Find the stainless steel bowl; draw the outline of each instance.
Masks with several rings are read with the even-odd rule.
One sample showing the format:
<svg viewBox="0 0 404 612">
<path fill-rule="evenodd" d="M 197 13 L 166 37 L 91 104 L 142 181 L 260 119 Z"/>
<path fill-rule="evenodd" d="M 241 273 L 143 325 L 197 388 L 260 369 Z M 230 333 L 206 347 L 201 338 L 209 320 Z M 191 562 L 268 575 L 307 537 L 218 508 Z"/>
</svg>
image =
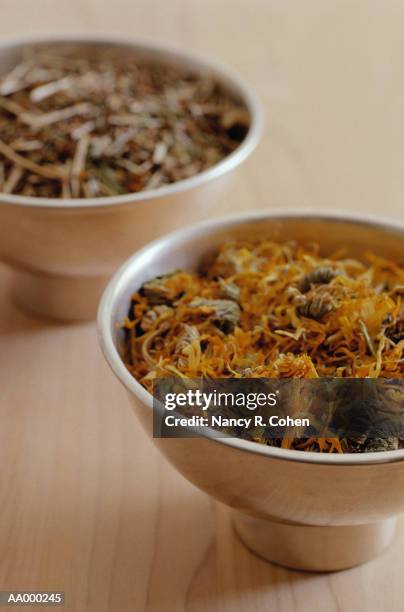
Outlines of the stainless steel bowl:
<svg viewBox="0 0 404 612">
<path fill-rule="evenodd" d="M 404 510 L 404 450 L 377 453 L 332 455 L 273 448 L 238 439 L 214 439 L 208 436 L 195 439 L 154 439 L 155 444 L 172 464 L 189 480 L 204 491 L 233 508 L 235 528 L 246 545 L 265 558 L 286 566 L 309 570 L 330 571 L 359 564 L 377 555 L 393 538 L 396 515 Z M 152 435 L 152 397 L 131 375 L 120 358 L 122 335 L 119 326 L 129 309 L 131 295 L 146 279 L 180 268 L 193 270 L 205 255 L 227 239 L 268 237 L 279 240 L 317 241 L 325 255 L 341 247 L 347 248 L 349 256 L 360 258 L 367 249 L 404 263 L 404 223 L 343 213 L 321 214 L 317 212 L 274 211 L 232 217 L 192 226 L 157 240 L 132 256 L 115 275 L 106 289 L 99 308 L 98 327 L 101 346 L 105 356 L 115 374 L 129 392 L 131 402 L 148 435 Z"/>
<path fill-rule="evenodd" d="M 209 73 L 229 91 L 239 98 L 250 112 L 251 124 L 247 136 L 235 151 L 210 169 L 191 178 L 158 189 L 112 197 L 81 199 L 34 198 L 0 193 L 0 258 L 11 266 L 15 273 L 15 293 L 17 301 L 30 310 L 41 315 L 59 319 L 76 320 L 93 318 L 103 289 L 112 273 L 133 251 L 157 236 L 187 223 L 202 219 L 216 204 L 232 173 L 251 154 L 259 139 L 262 127 L 262 117 L 258 103 L 250 88 L 228 69 L 184 51 L 134 41 L 86 36 L 28 40 L 0 44 L 0 75 L 18 63 L 25 48 L 44 44 L 71 53 L 71 48 L 81 56 L 96 56 L 101 49 L 111 49 L 116 54 L 141 56 L 203 74 Z"/>
</svg>

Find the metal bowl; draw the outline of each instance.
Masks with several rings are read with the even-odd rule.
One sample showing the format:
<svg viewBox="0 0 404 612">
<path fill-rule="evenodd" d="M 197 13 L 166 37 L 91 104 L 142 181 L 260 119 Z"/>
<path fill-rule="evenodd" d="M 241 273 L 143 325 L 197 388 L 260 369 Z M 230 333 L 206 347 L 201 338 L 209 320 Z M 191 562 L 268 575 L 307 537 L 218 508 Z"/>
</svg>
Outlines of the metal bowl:
<svg viewBox="0 0 404 612">
<path fill-rule="evenodd" d="M 136 41 L 85 36 L 30 40 L 4 43 L 0 45 L 0 75 L 19 62 L 24 49 L 44 45 L 57 48 L 59 52 L 76 53 L 81 56 L 96 56 L 100 50 L 111 49 L 115 54 L 124 56 L 134 55 L 187 69 L 195 73 L 210 74 L 244 104 L 250 115 L 250 128 L 245 138 L 235 151 L 211 168 L 189 179 L 153 190 L 110 197 L 79 199 L 39 198 L 0 193 L 0 258 L 14 268 L 16 300 L 26 308 L 40 315 L 69 320 L 90 319 L 94 317 L 102 291 L 108 279 L 122 261 L 143 244 L 161 234 L 184 224 L 202 219 L 216 203 L 233 171 L 251 154 L 259 139 L 262 128 L 262 117 L 258 103 L 250 88 L 228 69 L 195 56 L 187 52 Z"/>
<path fill-rule="evenodd" d="M 308 570 L 328 571 L 353 566 L 376 556 L 394 537 L 395 515 L 404 510 L 404 450 L 358 454 L 331 455 L 274 448 L 235 438 L 212 438 L 208 435 L 200 438 L 154 439 L 155 444 L 172 464 L 189 480 L 204 491 L 233 508 L 235 528 L 246 545 L 265 558 L 286 566 Z M 343 213 L 324 214 L 316 212 L 274 211 L 232 217 L 192 226 L 159 239 L 132 256 L 115 275 L 106 289 L 99 308 L 98 327 L 102 350 L 114 373 L 127 389 L 136 414 L 151 437 L 152 433 L 152 397 L 130 374 L 120 357 L 120 347 L 123 337 L 119 326 L 128 312 L 132 293 L 147 279 L 179 268 L 194 270 L 206 255 L 228 239 L 265 237 L 280 240 L 317 241 L 325 255 L 342 247 L 347 248 L 347 256 L 360 258 L 368 248 L 381 255 L 404 263 L 404 223 Z"/>
</svg>

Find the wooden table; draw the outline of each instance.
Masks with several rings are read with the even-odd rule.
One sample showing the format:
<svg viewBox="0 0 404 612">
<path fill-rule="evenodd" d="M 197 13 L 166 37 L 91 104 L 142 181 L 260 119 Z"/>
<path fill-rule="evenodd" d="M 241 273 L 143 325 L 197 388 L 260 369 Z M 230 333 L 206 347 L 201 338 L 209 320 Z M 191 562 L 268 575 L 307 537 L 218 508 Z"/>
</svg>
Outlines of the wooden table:
<svg viewBox="0 0 404 612">
<path fill-rule="evenodd" d="M 127 403 L 126 396 L 106 366 L 97 345 L 94 325 L 59 326 L 31 319 L 15 309 L 8 296 L 10 278 L 6 268 L 0 268 L 0 466 L 0 589 L 65 590 L 68 612 L 190 611 L 194 612 L 299 611 L 403 611 L 404 520 L 394 545 L 380 558 L 360 568 L 329 575 L 303 574 L 271 566 L 247 552 L 232 532 L 227 511 L 194 488 L 163 461 L 141 431 Z M 261 96 L 268 117 L 264 141 L 250 162 L 244 167 L 217 213 L 251 208 L 285 206 L 352 209 L 402 218 L 404 153 L 403 4 L 337 0 L 251 0 L 245 2 L 230 0 L 57 0 L 1 0 L 0 35 L 88 31 L 136 36 L 184 45 L 229 63 L 248 79 Z"/>
</svg>

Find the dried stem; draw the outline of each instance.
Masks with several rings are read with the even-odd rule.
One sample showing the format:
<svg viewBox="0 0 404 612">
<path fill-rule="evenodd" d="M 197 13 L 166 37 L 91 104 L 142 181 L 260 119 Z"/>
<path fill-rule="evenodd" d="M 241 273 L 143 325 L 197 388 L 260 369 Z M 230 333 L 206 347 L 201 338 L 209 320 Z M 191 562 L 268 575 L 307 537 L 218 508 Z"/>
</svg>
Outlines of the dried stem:
<svg viewBox="0 0 404 612">
<path fill-rule="evenodd" d="M 0 139 L 0 154 L 1 154 L 18 166 L 41 176 L 44 178 L 62 180 L 65 176 L 62 168 L 50 167 L 42 165 L 42 166 L 22 156 L 17 153 L 2 141 Z"/>
<path fill-rule="evenodd" d="M 244 138 L 248 130 L 250 118 L 247 109 L 208 75 L 201 76 L 171 66 L 137 57 L 120 57 L 111 50 L 100 51 L 92 57 L 81 56 L 73 47 L 56 49 L 49 46 L 34 49 L 28 46 L 23 53 L 23 61 L 0 79 L 0 157 L 6 176 L 17 177 L 15 166 L 25 170 L 14 186 L 14 192 L 23 195 L 46 197 L 100 197 L 153 189 L 188 178 L 209 168 L 231 153 Z M 5 184 L 4 179 L 0 184 L 0 190 Z"/>
</svg>

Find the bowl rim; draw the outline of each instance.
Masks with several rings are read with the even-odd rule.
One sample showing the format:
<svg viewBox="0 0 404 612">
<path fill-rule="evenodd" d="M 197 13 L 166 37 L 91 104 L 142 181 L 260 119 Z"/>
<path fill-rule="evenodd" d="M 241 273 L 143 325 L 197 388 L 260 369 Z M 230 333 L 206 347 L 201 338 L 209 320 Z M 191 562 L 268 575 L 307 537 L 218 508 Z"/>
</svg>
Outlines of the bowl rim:
<svg viewBox="0 0 404 612">
<path fill-rule="evenodd" d="M 116 325 L 112 319 L 112 314 L 120 292 L 129 285 L 134 271 L 138 271 L 146 266 L 149 259 L 164 250 L 196 237 L 209 235 L 210 232 L 258 220 L 298 218 L 303 220 L 316 219 L 339 223 L 345 222 L 387 230 L 404 233 L 404 220 L 396 219 L 391 221 L 379 216 L 354 213 L 341 210 L 331 210 L 324 212 L 314 209 L 272 209 L 268 211 L 255 211 L 216 218 L 194 224 L 159 237 L 136 252 L 116 271 L 104 291 L 99 306 L 97 320 L 97 333 L 100 346 L 106 360 L 114 373 L 129 393 L 152 410 L 153 406 L 153 397 L 128 371 L 121 358 L 113 340 L 112 329 Z M 207 431 L 203 431 L 202 438 L 208 438 L 217 443 L 226 445 L 241 451 L 263 455 L 274 459 L 312 463 L 319 465 L 341 465 L 360 466 L 390 463 L 404 460 L 404 449 L 379 452 L 336 454 L 327 454 L 278 448 L 259 444 L 237 438 L 214 437 Z"/>
<path fill-rule="evenodd" d="M 261 103 L 251 87 L 237 72 L 220 61 L 169 43 L 157 44 L 141 37 L 134 38 L 96 34 L 54 34 L 56 35 L 9 37 L 0 41 L 0 54 L 5 51 L 35 44 L 78 44 L 122 46 L 137 48 L 151 53 L 166 54 L 182 62 L 193 64 L 197 67 L 210 71 L 219 81 L 226 81 L 238 92 L 250 115 L 251 122 L 247 134 L 234 151 L 210 168 L 191 177 L 171 184 L 150 190 L 96 198 L 49 198 L 0 193 L 0 205 L 4 204 L 29 207 L 70 209 L 79 208 L 92 208 L 133 204 L 161 197 L 169 196 L 201 186 L 226 174 L 242 163 L 256 147 L 262 135 L 264 126 L 264 116 Z"/>
</svg>

